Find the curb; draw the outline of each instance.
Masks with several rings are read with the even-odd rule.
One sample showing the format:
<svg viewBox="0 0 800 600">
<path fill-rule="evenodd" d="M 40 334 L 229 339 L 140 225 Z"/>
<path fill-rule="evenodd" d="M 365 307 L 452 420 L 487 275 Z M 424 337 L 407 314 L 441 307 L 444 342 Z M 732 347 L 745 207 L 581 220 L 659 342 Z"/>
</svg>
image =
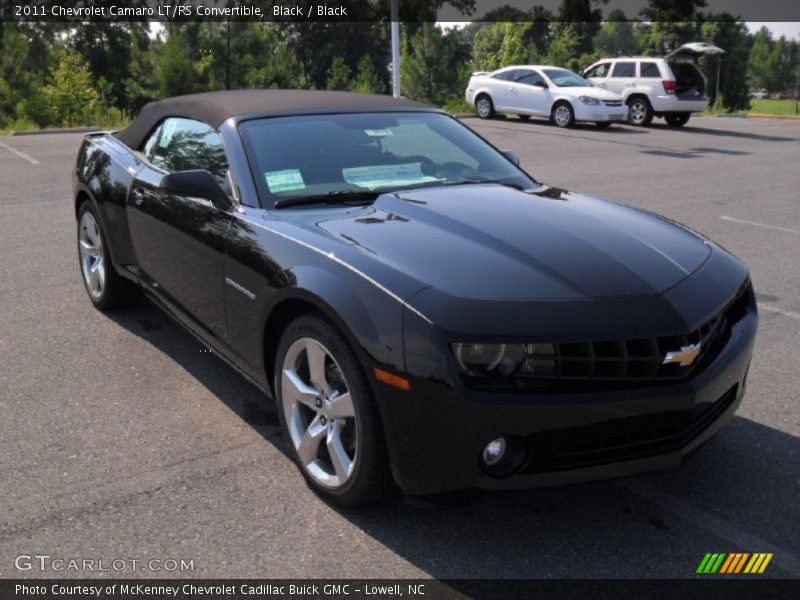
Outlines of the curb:
<svg viewBox="0 0 800 600">
<path fill-rule="evenodd" d="M 800 121 L 800 115 L 776 115 L 760 113 L 748 113 L 747 118 L 768 119 L 787 120 L 794 121 Z"/>
<path fill-rule="evenodd" d="M 14 136 L 29 136 L 50 134 L 73 133 L 86 133 L 98 131 L 102 131 L 104 129 L 100 127 L 78 127 L 74 128 L 52 128 L 33 130 L 14 131 L 9 135 Z"/>
</svg>

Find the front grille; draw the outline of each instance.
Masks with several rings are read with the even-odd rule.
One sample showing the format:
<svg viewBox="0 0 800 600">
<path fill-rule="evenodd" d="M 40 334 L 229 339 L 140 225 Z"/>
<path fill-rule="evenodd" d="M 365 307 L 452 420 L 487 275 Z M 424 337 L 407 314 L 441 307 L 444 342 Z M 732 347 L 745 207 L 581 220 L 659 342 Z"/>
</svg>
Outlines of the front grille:
<svg viewBox="0 0 800 600">
<path fill-rule="evenodd" d="M 609 107 L 621 107 L 623 104 L 621 100 L 619 101 L 603 101 L 604 105 L 608 106 Z"/>
<path fill-rule="evenodd" d="M 730 338 L 732 326 L 743 318 L 754 302 L 752 288 L 748 280 L 728 305 L 716 315 L 698 328 L 685 334 L 633 339 L 528 344 L 520 367 L 510 376 L 504 379 L 465 377 L 465 383 L 476 390 L 499 393 L 537 393 L 570 392 L 574 393 L 668 385 L 687 380 L 701 371 L 714 360 Z M 700 352 L 688 366 L 675 363 L 662 364 L 668 352 L 674 352 L 701 342 Z"/>
<path fill-rule="evenodd" d="M 573 429 L 533 435 L 528 438 L 529 459 L 520 473 L 529 474 L 587 467 L 634 459 L 679 450 L 705 430 L 731 406 L 737 398 L 738 384 L 732 387 L 715 402 L 699 405 L 692 410 L 674 414 L 666 413 L 634 417 L 613 422 Z"/>
</svg>

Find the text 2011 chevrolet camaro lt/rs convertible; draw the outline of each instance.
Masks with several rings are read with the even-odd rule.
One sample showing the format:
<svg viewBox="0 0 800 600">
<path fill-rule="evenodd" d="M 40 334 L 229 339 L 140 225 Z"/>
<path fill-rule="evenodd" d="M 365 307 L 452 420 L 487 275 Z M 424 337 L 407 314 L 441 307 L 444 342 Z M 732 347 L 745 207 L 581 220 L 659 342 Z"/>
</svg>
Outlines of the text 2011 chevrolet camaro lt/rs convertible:
<svg viewBox="0 0 800 600">
<path fill-rule="evenodd" d="M 756 304 L 747 269 L 724 249 L 681 225 L 637 209 L 543 185 L 521 170 L 513 153 L 500 151 L 444 112 L 399 98 L 334 92 L 254 90 L 189 95 L 148 104 L 126 130 L 88 135 L 82 144 L 73 175 L 80 270 L 91 301 L 102 311 L 125 305 L 143 292 L 276 401 L 290 454 L 313 489 L 329 501 L 350 506 L 376 500 L 394 482 L 408 494 L 425 494 L 468 487 L 501 489 L 560 484 L 616 476 L 671 466 L 711 437 L 732 417 L 743 396 L 757 324 Z"/>
</svg>

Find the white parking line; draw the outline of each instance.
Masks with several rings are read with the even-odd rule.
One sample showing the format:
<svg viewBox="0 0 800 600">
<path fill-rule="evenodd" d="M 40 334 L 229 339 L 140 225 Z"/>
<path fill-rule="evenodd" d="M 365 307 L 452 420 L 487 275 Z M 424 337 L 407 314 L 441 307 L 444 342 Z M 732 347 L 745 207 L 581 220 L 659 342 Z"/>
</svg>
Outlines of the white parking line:
<svg viewBox="0 0 800 600">
<path fill-rule="evenodd" d="M 794 576 L 800 576 L 800 558 L 791 552 L 736 526 L 732 521 L 719 518 L 677 497 L 662 491 L 656 487 L 641 480 L 630 478 L 618 481 L 622 486 L 637 495 L 646 499 L 675 514 L 678 518 L 729 542 L 738 549 L 761 552 L 774 552 L 773 561 L 783 570 Z"/>
<path fill-rule="evenodd" d="M 800 313 L 792 311 L 788 311 L 784 310 L 772 305 L 759 302 L 757 307 L 761 310 L 795 319 L 800 321 Z"/>
<path fill-rule="evenodd" d="M 772 225 L 735 218 L 727 216 L 720 216 L 720 219 L 728 221 L 751 225 L 771 229 L 787 232 L 791 233 L 800 234 L 800 230 L 793 229 L 774 225 Z"/>
<path fill-rule="evenodd" d="M 12 147 L 1 141 L 0 142 L 0 146 L 6 149 L 10 152 L 25 160 L 34 165 L 39 164 L 39 161 L 24 153 Z"/>
</svg>

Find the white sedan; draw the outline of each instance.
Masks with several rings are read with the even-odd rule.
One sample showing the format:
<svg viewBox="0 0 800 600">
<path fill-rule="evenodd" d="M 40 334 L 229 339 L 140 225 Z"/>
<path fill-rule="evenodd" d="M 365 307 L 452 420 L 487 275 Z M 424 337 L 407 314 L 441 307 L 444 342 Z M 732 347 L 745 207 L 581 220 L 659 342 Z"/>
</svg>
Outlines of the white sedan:
<svg viewBox="0 0 800 600">
<path fill-rule="evenodd" d="M 477 115 L 483 119 L 491 118 L 496 112 L 517 114 L 521 119 L 527 119 L 531 116 L 547 117 L 558 127 L 570 127 L 577 121 L 595 122 L 599 127 L 608 127 L 614 122 L 628 122 L 628 108 L 619 95 L 597 87 L 573 72 L 559 67 L 537 66 L 510 66 L 491 72 L 474 72 L 465 91 L 466 101 L 475 107 Z"/>
</svg>

